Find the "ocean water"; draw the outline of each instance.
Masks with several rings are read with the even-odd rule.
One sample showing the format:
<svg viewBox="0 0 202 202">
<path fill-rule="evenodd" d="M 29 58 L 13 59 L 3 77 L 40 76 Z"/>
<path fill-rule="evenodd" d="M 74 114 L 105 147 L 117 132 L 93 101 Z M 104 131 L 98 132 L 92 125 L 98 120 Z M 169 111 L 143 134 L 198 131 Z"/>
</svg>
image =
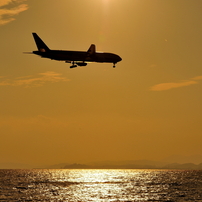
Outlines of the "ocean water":
<svg viewBox="0 0 202 202">
<path fill-rule="evenodd" d="M 81 202 L 91 201 L 102 202 L 108 201 L 112 202 L 147 201 L 168 201 L 166 202 L 202 201 L 202 171 L 153 170 L 81 170 L 77 169 L 73 170 L 59 169 L 52 170 L 40 169 L 34 170 L 0 170 L 0 202 L 7 201 L 11 202 L 24 201 L 47 201 L 51 202 L 56 201 Z"/>
</svg>

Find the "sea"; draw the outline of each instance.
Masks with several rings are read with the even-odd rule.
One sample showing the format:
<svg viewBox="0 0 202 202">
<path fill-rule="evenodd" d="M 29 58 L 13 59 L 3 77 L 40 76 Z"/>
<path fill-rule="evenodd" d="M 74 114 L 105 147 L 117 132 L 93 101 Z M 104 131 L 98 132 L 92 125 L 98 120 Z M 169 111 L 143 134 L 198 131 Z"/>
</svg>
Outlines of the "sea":
<svg viewBox="0 0 202 202">
<path fill-rule="evenodd" d="M 110 170 L 104 169 L 100 170 L 94 169 L 90 170 L 86 169 L 32 169 L 28 170 L 16 169 L 2 169 L 0 172 L 0 202 L 13 202 L 40 201 L 55 202 L 59 201 L 78 202 L 86 202 L 90 201 L 103 202 L 127 202 L 138 201 L 142 202 L 147 201 L 164 201 L 169 202 L 202 201 L 202 171 L 198 170 L 148 170 L 122 169 Z"/>
</svg>

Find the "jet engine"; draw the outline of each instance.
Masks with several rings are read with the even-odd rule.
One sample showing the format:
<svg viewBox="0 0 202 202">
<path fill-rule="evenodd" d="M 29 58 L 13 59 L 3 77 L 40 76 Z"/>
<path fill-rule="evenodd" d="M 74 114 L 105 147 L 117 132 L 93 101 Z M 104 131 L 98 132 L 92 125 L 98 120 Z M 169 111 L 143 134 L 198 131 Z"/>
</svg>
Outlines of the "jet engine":
<svg viewBox="0 0 202 202">
<path fill-rule="evenodd" d="M 75 63 L 79 66 L 86 66 L 88 64 L 84 62 L 77 62 L 79 63 Z"/>
</svg>

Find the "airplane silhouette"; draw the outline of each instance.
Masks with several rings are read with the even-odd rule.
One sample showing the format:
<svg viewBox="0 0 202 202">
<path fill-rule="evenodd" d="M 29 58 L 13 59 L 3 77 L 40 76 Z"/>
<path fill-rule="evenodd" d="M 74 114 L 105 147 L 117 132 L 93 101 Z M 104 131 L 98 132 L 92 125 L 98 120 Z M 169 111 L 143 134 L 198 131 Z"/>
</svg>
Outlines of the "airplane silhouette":
<svg viewBox="0 0 202 202">
<path fill-rule="evenodd" d="M 36 33 L 32 33 L 37 47 L 39 51 L 35 51 L 31 52 L 33 53 L 40 56 L 44 58 L 48 58 L 53 60 L 64 61 L 67 63 L 73 64 L 69 67 L 72 68 L 79 66 L 86 66 L 88 61 L 89 62 L 109 63 L 113 63 L 113 67 L 115 67 L 116 63 L 122 60 L 122 58 L 116 54 L 103 52 L 96 52 L 96 47 L 93 43 L 90 47 L 86 52 L 84 51 L 74 51 L 56 50 L 52 50 L 48 48 L 48 47 Z"/>
</svg>

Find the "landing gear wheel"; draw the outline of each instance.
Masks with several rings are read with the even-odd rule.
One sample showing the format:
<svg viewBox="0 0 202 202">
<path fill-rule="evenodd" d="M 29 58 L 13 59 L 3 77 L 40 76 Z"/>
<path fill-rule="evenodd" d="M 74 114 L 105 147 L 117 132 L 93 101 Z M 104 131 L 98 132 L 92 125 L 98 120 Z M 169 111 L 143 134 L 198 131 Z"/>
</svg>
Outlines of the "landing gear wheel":
<svg viewBox="0 0 202 202">
<path fill-rule="evenodd" d="M 70 68 L 74 68 L 78 66 L 74 64 L 76 63 L 73 61 L 71 66 L 70 67 Z"/>
</svg>

